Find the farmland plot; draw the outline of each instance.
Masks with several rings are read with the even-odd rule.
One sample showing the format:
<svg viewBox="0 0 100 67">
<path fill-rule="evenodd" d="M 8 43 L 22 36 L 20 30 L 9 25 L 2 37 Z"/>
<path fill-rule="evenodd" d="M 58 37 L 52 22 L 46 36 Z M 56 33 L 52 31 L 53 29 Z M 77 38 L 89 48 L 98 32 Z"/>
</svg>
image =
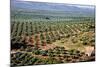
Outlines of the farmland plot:
<svg viewBox="0 0 100 67">
<path fill-rule="evenodd" d="M 41 21 L 42 22 L 36 21 L 38 22 L 33 22 L 27 21 L 29 22 L 12 22 L 11 35 L 12 33 L 11 40 L 11 48 L 12 48 L 11 52 L 12 58 L 11 56 L 12 62 L 11 60 L 12 65 L 29 65 L 36 64 L 34 65 L 40 64 L 44 64 L 61 63 L 78 62 L 84 61 L 88 61 L 95 60 L 94 54 L 92 57 L 92 55 L 94 50 L 95 50 L 94 45 L 95 47 L 95 40 L 94 42 L 95 34 L 95 29 L 94 23 L 90 22 L 86 23 L 86 20 L 85 22 L 77 23 L 74 22 L 74 24 L 70 23 L 66 22 L 68 21 L 58 22 L 56 21 L 52 23 L 52 22 L 45 21 L 47 22 Z M 93 49 L 87 49 L 88 47 Z M 22 57 L 20 56 L 23 56 L 23 59 L 21 59 Z M 20 60 L 15 60 L 15 59 L 19 59 Z M 59 60 L 63 59 L 62 60 L 62 61 Z M 28 55 L 29 57 L 26 56 Z M 18 53 L 18 57 L 17 55 Z"/>
<path fill-rule="evenodd" d="M 95 61 L 95 6 L 91 5 L 83 5 L 65 4 L 52 3 L 36 2 L 32 2 L 16 0 L 11 0 L 11 66 L 20 66 L 37 65 L 52 64 L 69 63 L 84 62 Z"/>
</svg>

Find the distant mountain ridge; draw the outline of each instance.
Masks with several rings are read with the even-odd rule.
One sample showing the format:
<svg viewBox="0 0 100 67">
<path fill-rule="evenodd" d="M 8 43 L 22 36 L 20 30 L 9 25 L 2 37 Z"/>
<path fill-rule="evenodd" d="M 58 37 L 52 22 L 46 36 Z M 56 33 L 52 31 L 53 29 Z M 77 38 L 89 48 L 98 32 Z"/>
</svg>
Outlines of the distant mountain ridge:
<svg viewBox="0 0 100 67">
<path fill-rule="evenodd" d="M 95 6 L 91 5 L 84 5 L 70 4 L 58 3 L 54 3 L 40 2 L 35 2 L 31 1 L 33 2 L 29 1 L 21 1 L 15 0 L 11 0 L 11 10 L 17 10 L 28 11 L 32 11 L 36 10 L 39 11 L 37 10 L 48 11 L 55 11 L 53 12 L 57 11 L 68 12 L 76 13 L 89 14 L 94 14 L 95 10 Z"/>
<path fill-rule="evenodd" d="M 78 5 L 66 4 L 60 3 L 62 4 L 58 3 L 53 3 L 39 2 L 32 2 L 28 1 L 30 2 L 26 1 L 23 1 L 11 0 L 11 9 L 21 9 L 32 10 L 36 10 L 34 9 L 39 10 L 49 10 L 53 11 L 51 10 L 56 11 L 86 11 L 84 12 L 90 11 L 94 11 L 95 7 L 96 6 L 92 6 L 88 5 L 89 6 L 85 5 L 84 6 L 82 5 Z"/>
</svg>

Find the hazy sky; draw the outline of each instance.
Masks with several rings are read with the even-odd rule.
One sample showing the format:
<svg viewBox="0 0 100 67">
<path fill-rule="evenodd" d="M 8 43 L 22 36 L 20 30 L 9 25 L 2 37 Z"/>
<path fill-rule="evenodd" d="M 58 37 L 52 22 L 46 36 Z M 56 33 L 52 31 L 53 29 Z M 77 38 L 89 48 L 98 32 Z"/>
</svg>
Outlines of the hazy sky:
<svg viewBox="0 0 100 67">
<path fill-rule="evenodd" d="M 23 1 L 37 1 L 44 2 L 48 2 L 61 3 L 65 3 L 76 4 L 80 4 L 91 5 L 95 5 L 95 0 L 20 0 Z"/>
</svg>

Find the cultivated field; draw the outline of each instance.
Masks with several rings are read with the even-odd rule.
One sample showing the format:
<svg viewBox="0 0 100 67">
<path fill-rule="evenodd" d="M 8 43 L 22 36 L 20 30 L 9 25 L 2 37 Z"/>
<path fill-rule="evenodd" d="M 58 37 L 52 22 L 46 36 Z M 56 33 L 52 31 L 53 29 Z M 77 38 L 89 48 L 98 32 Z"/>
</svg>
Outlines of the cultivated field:
<svg viewBox="0 0 100 67">
<path fill-rule="evenodd" d="M 82 62 L 95 61 L 95 12 L 95 6 L 91 5 L 83 5 L 63 4 L 51 3 L 37 2 L 19 1 L 21 0 L 15 1 L 17 0 L 11 0 L 11 66 L 19 66 L 36 65 L 51 64 L 70 63 Z"/>
<path fill-rule="evenodd" d="M 14 65 L 29 65 L 46 64 L 61 63 L 78 62 L 88 61 L 92 61 L 95 60 L 94 54 L 95 38 L 95 26 L 94 22 L 86 21 L 79 21 L 75 22 L 71 21 L 37 21 L 28 21 L 24 22 L 16 21 L 18 22 L 14 21 L 11 24 L 11 58 L 11 64 Z"/>
</svg>

